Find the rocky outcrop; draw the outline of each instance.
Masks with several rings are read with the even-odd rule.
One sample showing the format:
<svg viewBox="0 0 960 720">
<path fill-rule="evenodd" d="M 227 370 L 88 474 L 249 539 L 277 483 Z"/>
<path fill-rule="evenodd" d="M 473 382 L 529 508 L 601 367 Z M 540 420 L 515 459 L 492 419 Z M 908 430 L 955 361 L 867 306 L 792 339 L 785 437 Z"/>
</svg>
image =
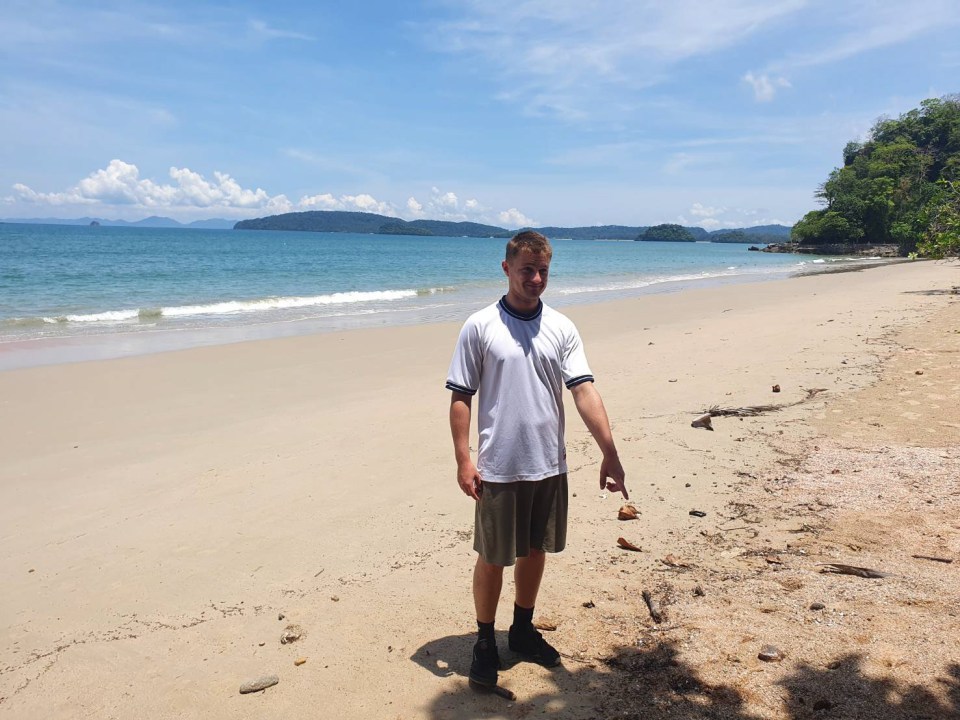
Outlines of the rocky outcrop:
<svg viewBox="0 0 960 720">
<path fill-rule="evenodd" d="M 849 243 L 810 245 L 789 242 L 787 243 L 774 243 L 762 248 L 762 252 L 808 254 L 834 256 L 872 257 L 900 257 L 899 247 L 895 244 L 859 244 Z"/>
</svg>

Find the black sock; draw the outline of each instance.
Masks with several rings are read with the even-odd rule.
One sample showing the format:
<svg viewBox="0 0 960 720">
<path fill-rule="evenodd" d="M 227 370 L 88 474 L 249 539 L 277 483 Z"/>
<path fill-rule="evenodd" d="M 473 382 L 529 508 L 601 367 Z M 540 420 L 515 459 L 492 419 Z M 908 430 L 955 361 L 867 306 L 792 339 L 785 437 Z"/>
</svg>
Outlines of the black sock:
<svg viewBox="0 0 960 720">
<path fill-rule="evenodd" d="M 528 608 L 523 608 L 516 604 L 514 606 L 514 618 L 513 623 L 516 628 L 523 629 L 530 627 L 532 624 L 532 619 L 534 611 L 534 607 Z"/>
<path fill-rule="evenodd" d="M 477 624 L 478 626 L 478 640 L 487 640 L 491 642 L 495 642 L 494 622 L 485 623 L 478 620 Z"/>
</svg>

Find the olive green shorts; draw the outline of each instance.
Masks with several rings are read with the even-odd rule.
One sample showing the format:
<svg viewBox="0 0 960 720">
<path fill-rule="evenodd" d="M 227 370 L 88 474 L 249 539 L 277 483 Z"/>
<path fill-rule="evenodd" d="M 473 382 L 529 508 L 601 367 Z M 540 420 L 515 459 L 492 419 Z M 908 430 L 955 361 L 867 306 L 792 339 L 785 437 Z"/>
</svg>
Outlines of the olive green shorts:
<svg viewBox="0 0 960 720">
<path fill-rule="evenodd" d="M 513 566 L 518 557 L 527 557 L 532 549 L 553 553 L 562 551 L 565 547 L 568 504 L 567 475 L 563 474 L 537 481 L 519 481 L 507 483 L 483 483 L 480 499 L 476 504 L 475 517 L 474 548 L 487 563 L 502 566 Z"/>
</svg>

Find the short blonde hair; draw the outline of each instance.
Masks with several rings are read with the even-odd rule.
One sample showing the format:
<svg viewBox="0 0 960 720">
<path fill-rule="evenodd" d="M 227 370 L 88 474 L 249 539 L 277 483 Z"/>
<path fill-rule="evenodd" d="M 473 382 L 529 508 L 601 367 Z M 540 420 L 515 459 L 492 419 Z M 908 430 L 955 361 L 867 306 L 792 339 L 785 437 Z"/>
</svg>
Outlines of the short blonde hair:
<svg viewBox="0 0 960 720">
<path fill-rule="evenodd" d="M 540 233 L 532 230 L 525 230 L 518 233 L 510 239 L 506 245 L 505 259 L 510 261 L 524 250 L 527 250 L 535 255 L 542 255 L 548 258 L 552 258 L 552 248 L 548 239 Z"/>
</svg>

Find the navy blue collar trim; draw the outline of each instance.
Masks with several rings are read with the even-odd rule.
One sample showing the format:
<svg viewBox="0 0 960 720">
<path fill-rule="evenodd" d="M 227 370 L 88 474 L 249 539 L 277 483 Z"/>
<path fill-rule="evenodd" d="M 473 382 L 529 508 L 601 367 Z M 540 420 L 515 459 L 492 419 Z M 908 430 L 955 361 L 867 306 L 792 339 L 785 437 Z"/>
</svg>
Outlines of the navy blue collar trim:
<svg viewBox="0 0 960 720">
<path fill-rule="evenodd" d="M 506 296 L 503 296 L 499 302 L 500 307 L 509 315 L 517 319 L 529 321 L 535 319 L 541 315 L 543 308 L 543 304 L 539 299 L 537 307 L 531 314 L 524 314 L 516 310 L 509 305 L 506 300 Z"/>
</svg>

